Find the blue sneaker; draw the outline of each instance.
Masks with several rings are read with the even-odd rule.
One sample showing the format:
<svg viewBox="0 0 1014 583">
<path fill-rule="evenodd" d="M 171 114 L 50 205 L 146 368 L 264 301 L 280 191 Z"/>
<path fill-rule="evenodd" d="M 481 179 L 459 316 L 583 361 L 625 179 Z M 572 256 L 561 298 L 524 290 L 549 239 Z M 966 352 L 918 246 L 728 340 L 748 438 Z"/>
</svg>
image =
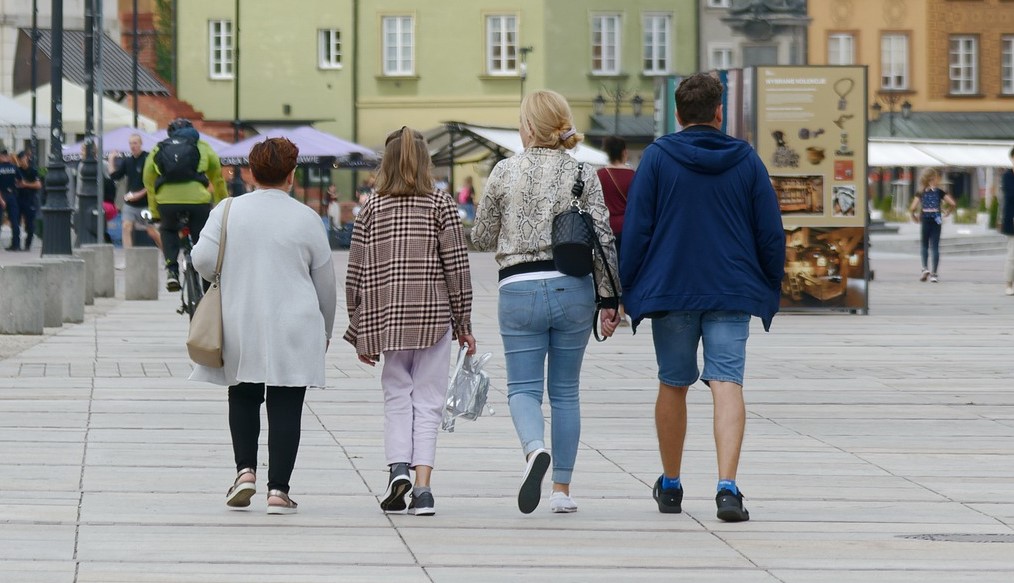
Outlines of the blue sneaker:
<svg viewBox="0 0 1014 583">
<path fill-rule="evenodd" d="M 660 513 L 682 513 L 681 505 L 683 496 L 683 491 L 682 487 L 673 489 L 662 489 L 662 477 L 660 476 L 656 482 L 653 489 L 653 499 L 657 502 Z"/>
</svg>

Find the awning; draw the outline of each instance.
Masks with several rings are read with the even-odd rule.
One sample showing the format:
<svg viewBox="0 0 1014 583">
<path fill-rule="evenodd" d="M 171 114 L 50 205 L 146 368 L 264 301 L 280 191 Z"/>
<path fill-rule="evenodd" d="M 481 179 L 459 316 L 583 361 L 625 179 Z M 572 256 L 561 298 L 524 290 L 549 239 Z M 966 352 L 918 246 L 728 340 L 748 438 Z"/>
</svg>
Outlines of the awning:
<svg viewBox="0 0 1014 583">
<path fill-rule="evenodd" d="M 945 164 L 938 159 L 925 153 L 912 144 L 903 142 L 877 142 L 870 140 L 868 154 L 868 165 L 874 167 L 892 167 L 896 166 L 907 167 L 917 167 L 944 166 Z"/>
<path fill-rule="evenodd" d="M 519 153 L 524 150 L 518 129 L 474 125 L 457 122 L 445 122 L 445 127 L 455 135 L 454 148 L 454 160 L 463 162 L 478 149 L 488 150 L 479 159 L 495 154 L 502 157 Z M 604 166 L 608 164 L 608 157 L 605 152 L 579 143 L 576 148 L 567 152 L 578 161 L 593 165 Z M 444 140 L 446 143 L 432 150 L 431 155 L 435 165 L 442 166 L 450 162 L 450 140 Z"/>
<path fill-rule="evenodd" d="M 985 168 L 990 167 L 1005 168 L 1011 165 L 1009 154 L 1014 141 L 920 140 L 889 139 L 870 139 L 869 144 L 869 165 L 885 167 L 900 166 L 923 167 L 936 166 Z"/>
<path fill-rule="evenodd" d="M 65 135 L 83 134 L 85 126 L 85 88 L 64 79 L 62 87 L 63 97 L 62 123 Z M 98 94 L 95 94 L 95 132 L 104 132 L 121 127 L 132 126 L 133 120 L 133 111 L 107 97 L 103 98 L 103 128 L 98 127 Z M 40 117 L 44 114 L 48 117 L 52 101 L 51 86 L 47 84 L 38 88 L 36 93 L 37 111 Z M 155 121 L 141 114 L 138 119 L 140 130 L 149 132 L 157 130 L 157 125 Z M 31 100 L 30 93 L 24 93 L 15 97 L 15 101 L 30 108 Z"/>
</svg>

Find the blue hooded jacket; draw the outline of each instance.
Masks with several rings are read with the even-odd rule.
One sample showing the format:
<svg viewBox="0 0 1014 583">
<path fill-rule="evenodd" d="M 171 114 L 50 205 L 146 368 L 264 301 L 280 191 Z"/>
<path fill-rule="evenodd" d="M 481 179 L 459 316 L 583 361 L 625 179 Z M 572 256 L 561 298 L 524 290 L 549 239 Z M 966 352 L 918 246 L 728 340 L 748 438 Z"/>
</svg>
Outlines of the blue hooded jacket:
<svg viewBox="0 0 1014 583">
<path fill-rule="evenodd" d="M 658 312 L 727 310 L 742 311 L 760 317 L 767 331 L 774 315 L 778 311 L 785 258 L 785 239 L 778 202 L 765 166 L 750 145 L 709 126 L 696 125 L 658 139 L 645 150 L 628 194 L 619 264 L 625 308 L 636 326 L 645 317 Z"/>
</svg>

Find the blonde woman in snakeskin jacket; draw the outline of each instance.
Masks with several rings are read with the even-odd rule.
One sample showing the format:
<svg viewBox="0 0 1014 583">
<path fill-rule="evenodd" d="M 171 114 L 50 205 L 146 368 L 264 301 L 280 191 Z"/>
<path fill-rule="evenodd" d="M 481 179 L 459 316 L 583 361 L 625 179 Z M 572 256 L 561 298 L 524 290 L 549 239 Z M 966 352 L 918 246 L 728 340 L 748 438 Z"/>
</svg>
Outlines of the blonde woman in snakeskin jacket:
<svg viewBox="0 0 1014 583">
<path fill-rule="evenodd" d="M 565 151 L 576 146 L 583 137 L 574 130 L 571 111 L 564 97 L 552 91 L 539 91 L 526 96 L 521 105 L 521 135 L 525 151 L 496 165 L 487 182 L 485 192 L 479 202 L 471 235 L 476 249 L 495 250 L 500 270 L 498 320 L 505 352 L 510 412 L 527 460 L 518 497 L 519 510 L 531 514 L 540 503 L 543 478 L 551 463 L 553 467 L 550 511 L 564 514 L 578 510 L 569 490 L 580 436 L 579 382 L 583 356 L 591 333 L 597 300 L 601 308 L 601 331 L 609 337 L 617 325 L 618 294 L 607 285 L 606 268 L 616 275 L 616 255 L 601 185 L 594 169 L 586 166 L 581 171 L 585 186 L 581 204 L 593 217 L 606 261 L 596 256 L 595 268 L 599 289 L 595 290 L 592 276 L 574 277 L 560 273 L 554 266 L 551 239 L 553 217 L 569 207 L 579 164 Z M 552 456 L 546 446 L 541 404 L 547 389 L 552 411 Z"/>
</svg>

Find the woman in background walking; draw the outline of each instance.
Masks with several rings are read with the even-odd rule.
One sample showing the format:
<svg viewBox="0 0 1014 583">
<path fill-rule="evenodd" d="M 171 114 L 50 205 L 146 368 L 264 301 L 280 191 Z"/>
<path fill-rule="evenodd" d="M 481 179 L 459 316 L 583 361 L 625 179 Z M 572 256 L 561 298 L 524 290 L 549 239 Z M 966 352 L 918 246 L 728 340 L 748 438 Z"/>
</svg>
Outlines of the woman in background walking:
<svg viewBox="0 0 1014 583">
<path fill-rule="evenodd" d="M 956 203 L 952 197 L 939 188 L 940 172 L 934 168 L 927 168 L 921 174 L 919 180 L 919 191 L 910 206 L 913 219 L 921 224 L 921 257 L 922 269 L 920 281 L 938 282 L 939 247 L 943 218 L 949 215 L 956 207 Z"/>
</svg>

